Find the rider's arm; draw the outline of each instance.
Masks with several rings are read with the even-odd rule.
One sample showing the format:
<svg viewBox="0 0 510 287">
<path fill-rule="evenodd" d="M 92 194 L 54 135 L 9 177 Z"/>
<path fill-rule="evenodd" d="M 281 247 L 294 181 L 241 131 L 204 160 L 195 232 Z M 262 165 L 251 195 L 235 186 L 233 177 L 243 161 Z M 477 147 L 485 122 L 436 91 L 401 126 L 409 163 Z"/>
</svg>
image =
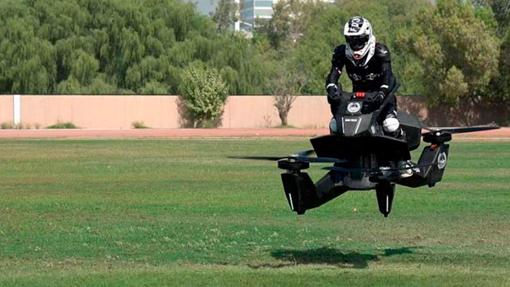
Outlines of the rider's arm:
<svg viewBox="0 0 510 287">
<path fill-rule="evenodd" d="M 393 76 L 391 64 L 391 57 L 389 49 L 384 45 L 380 44 L 378 44 L 376 48 L 376 52 L 378 57 L 381 59 L 382 67 L 382 83 L 380 87 L 380 91 L 382 91 L 386 97 L 389 94 Z"/>
<path fill-rule="evenodd" d="M 332 87 L 341 93 L 342 89 L 341 83 L 338 81 L 341 75 L 344 64 L 345 49 L 345 45 L 341 45 L 336 47 L 333 54 L 331 62 L 331 69 L 326 79 L 326 83 L 325 87 L 328 92 L 328 94 Z"/>
</svg>

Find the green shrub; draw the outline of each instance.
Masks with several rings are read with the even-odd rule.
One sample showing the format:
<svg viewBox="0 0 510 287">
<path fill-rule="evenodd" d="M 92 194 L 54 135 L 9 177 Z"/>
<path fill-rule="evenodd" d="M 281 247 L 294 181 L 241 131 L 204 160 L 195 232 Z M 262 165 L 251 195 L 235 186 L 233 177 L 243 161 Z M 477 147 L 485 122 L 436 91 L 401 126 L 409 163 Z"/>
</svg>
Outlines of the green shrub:
<svg viewBox="0 0 510 287">
<path fill-rule="evenodd" d="M 14 124 L 11 122 L 3 122 L 0 124 L 0 128 L 3 129 L 12 129 L 14 128 Z"/>
<path fill-rule="evenodd" d="M 15 124 L 12 122 L 4 122 L 0 124 L 0 129 L 29 129 L 32 127 L 28 124 L 24 124 L 26 125 L 19 123 L 21 124 Z"/>
<path fill-rule="evenodd" d="M 50 129 L 74 129 L 79 128 L 71 122 L 57 122 L 56 124 L 48 126 L 47 128 Z"/>
<path fill-rule="evenodd" d="M 180 98 L 181 114 L 185 121 L 184 126 L 200 128 L 207 127 L 217 127 L 220 123 L 224 105 L 228 95 L 228 87 L 216 69 L 207 67 L 202 62 L 195 62 L 184 69 L 179 89 L 180 93 Z"/>
<path fill-rule="evenodd" d="M 132 123 L 132 127 L 135 129 L 144 129 L 149 128 L 149 127 L 145 125 L 143 121 L 136 121 Z"/>
</svg>

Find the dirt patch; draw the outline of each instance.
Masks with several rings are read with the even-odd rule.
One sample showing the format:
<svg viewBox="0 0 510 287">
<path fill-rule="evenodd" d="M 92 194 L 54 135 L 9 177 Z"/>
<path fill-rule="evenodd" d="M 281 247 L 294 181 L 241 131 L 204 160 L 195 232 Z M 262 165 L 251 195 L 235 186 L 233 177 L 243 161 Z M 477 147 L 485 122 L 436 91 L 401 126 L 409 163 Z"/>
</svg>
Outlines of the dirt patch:
<svg viewBox="0 0 510 287">
<path fill-rule="evenodd" d="M 500 129 L 484 131 L 469 133 L 460 134 L 454 135 L 454 138 L 467 139 L 471 138 L 476 139 L 510 139 L 510 128 L 506 127 L 504 128 L 500 128 Z"/>
<path fill-rule="evenodd" d="M 113 139 L 132 138 L 134 139 L 139 138 L 224 138 L 233 137 L 246 138 L 269 137 L 311 137 L 329 134 L 328 129 L 290 129 L 272 128 L 250 129 L 226 129 L 220 128 L 218 129 L 145 129 L 111 130 L 66 129 L 52 130 L 45 129 L 37 130 L 0 130 L 0 139 L 42 139 L 46 138 L 57 139 L 80 139 L 109 138 Z M 455 135 L 455 138 L 464 139 L 510 139 L 510 128 L 502 128 L 502 129 L 463 134 Z"/>
<path fill-rule="evenodd" d="M 291 136 L 298 137 L 308 137 L 329 134 L 328 129 L 281 129 L 277 128 L 247 129 L 223 129 L 141 129 L 119 130 L 83 130 L 79 129 L 67 130 L 63 129 L 59 130 L 49 130 L 45 129 L 37 130 L 0 130 L 0 138 L 6 139 L 33 138 L 131 138 L 213 138 L 236 137 L 246 138 L 253 137 L 287 137 Z"/>
</svg>

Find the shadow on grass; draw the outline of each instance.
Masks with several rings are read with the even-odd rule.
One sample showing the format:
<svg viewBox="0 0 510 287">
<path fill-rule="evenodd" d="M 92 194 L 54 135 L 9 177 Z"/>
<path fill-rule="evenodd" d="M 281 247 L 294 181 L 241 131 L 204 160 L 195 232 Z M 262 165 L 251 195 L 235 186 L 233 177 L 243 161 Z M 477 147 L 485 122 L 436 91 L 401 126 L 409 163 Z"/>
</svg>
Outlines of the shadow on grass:
<svg viewBox="0 0 510 287">
<path fill-rule="evenodd" d="M 373 254 L 354 252 L 343 252 L 337 249 L 325 247 L 316 249 L 306 250 L 278 249 L 271 252 L 272 257 L 284 262 L 273 264 L 251 265 L 252 268 L 279 268 L 291 266 L 312 264 L 327 265 L 335 266 L 341 268 L 354 268 L 359 269 L 368 267 L 368 263 L 372 261 L 378 261 L 382 257 L 387 257 L 397 255 L 412 254 L 417 247 L 405 247 L 393 249 L 385 249 L 383 254 Z"/>
</svg>

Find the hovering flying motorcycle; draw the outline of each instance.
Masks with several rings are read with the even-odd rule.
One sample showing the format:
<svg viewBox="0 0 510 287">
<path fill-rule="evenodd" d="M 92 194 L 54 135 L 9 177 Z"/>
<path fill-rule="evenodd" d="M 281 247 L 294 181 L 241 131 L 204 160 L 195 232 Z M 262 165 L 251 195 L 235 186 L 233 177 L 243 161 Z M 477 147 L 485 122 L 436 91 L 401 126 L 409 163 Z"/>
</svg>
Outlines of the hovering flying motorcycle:
<svg viewBox="0 0 510 287">
<path fill-rule="evenodd" d="M 414 188 L 426 185 L 432 187 L 441 180 L 448 161 L 449 142 L 452 138 L 452 134 L 497 129 L 497 125 L 489 125 L 466 127 L 428 128 L 423 126 L 417 117 L 403 112 L 397 112 L 400 124 L 405 133 L 405 138 L 400 139 L 384 134 L 381 124 L 381 113 L 390 98 L 388 96 L 377 110 L 370 110 L 363 99 L 351 94 L 351 99 L 335 116 L 337 127 L 331 134 L 310 139 L 313 149 L 282 158 L 268 157 L 249 157 L 253 159 L 269 159 L 278 161 L 278 168 L 285 170 L 281 175 L 286 198 L 291 209 L 298 214 L 304 214 L 307 210 L 318 207 L 350 190 L 375 190 L 380 213 L 386 217 L 390 214 L 394 197 L 396 184 Z M 305 171 L 313 163 L 331 163 L 334 165 L 323 168 L 329 171 L 320 179 L 314 183 Z M 420 157 L 416 163 L 412 163 L 410 152 L 419 147 L 421 139 L 428 144 L 423 150 Z M 412 175 L 404 177 L 398 163 L 407 160 L 411 165 L 403 168 L 412 170 Z M 310 157 L 314 152 L 317 157 Z"/>
</svg>

